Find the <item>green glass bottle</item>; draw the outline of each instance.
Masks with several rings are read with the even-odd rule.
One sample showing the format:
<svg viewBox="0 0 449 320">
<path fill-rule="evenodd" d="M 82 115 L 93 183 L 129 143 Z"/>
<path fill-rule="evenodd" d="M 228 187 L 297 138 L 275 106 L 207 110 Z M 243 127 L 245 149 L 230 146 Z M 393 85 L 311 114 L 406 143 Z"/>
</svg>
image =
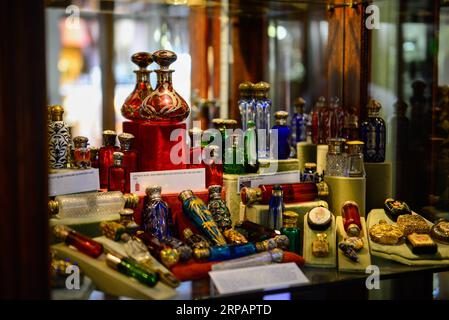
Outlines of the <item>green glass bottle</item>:
<svg viewBox="0 0 449 320">
<path fill-rule="evenodd" d="M 231 134 L 231 140 L 232 144 L 230 147 L 226 148 L 224 156 L 223 169 L 224 173 L 229 174 L 241 174 L 245 173 L 244 158 L 244 151 L 239 142 L 241 140 L 241 136 L 238 134 Z"/>
<path fill-rule="evenodd" d="M 292 211 L 283 211 L 283 226 L 280 231 L 281 233 L 289 238 L 289 249 L 288 251 L 297 253 L 301 255 L 302 253 L 302 248 L 300 231 L 297 226 L 297 222 L 299 215 Z"/>
<path fill-rule="evenodd" d="M 116 254 L 107 253 L 106 259 L 107 265 L 123 274 L 134 278 L 140 282 L 151 287 L 153 287 L 157 284 L 158 280 L 158 273 L 151 273 L 147 271 L 138 265 L 138 263 L 131 259 L 126 257 L 122 257 Z"/>
<path fill-rule="evenodd" d="M 244 164 L 246 173 L 255 173 L 259 170 L 259 165 L 257 151 L 257 137 L 255 125 L 254 121 L 250 120 L 247 123 L 247 128 L 245 132 L 244 141 Z"/>
</svg>

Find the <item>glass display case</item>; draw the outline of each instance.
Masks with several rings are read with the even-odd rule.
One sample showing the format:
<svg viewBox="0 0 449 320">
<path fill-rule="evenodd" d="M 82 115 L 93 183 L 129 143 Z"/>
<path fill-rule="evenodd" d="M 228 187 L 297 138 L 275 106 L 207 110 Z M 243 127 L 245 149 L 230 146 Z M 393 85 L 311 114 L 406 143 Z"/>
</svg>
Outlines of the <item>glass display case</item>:
<svg viewBox="0 0 449 320">
<path fill-rule="evenodd" d="M 12 168 L 0 188 L 9 204 L 0 218 L 0 235 L 6 242 L 13 242 L 14 264 L 24 267 L 30 259 L 42 275 L 29 292 L 26 285 L 2 294 L 6 297 L 32 297 L 62 299 L 92 299 L 116 296 L 158 299 L 256 298 L 283 293 L 284 299 L 336 299 L 343 289 L 347 298 L 420 298 L 449 299 L 449 103 L 449 13 L 449 1 L 389 0 L 356 1 L 336 0 L 72 0 L 47 0 L 32 4 L 37 13 L 32 20 L 39 35 L 30 40 L 15 18 L 27 4 L 24 0 L 7 6 L 12 15 L 4 20 L 15 31 L 6 37 L 21 54 L 9 53 L 0 59 L 5 68 L 0 81 L 0 105 L 17 105 L 1 112 L 0 132 L 12 157 L 1 161 L 0 168 Z M 95 150 L 105 143 L 104 134 L 131 133 L 135 177 L 120 161 L 120 190 L 140 194 L 120 196 L 120 208 L 107 215 L 94 214 L 69 224 L 80 237 L 93 238 L 94 248 L 102 247 L 104 260 L 84 256 L 48 234 L 63 220 L 47 214 L 48 192 L 54 189 L 54 175 L 75 169 L 69 140 L 63 147 L 57 129 L 89 143 L 91 166 L 98 161 Z M 262 239 L 237 227 L 242 219 L 268 228 L 261 218 L 277 211 L 277 226 L 282 226 L 282 211 L 297 211 L 301 248 L 296 254 L 284 253 L 284 262 L 295 262 L 309 282 L 278 288 L 262 288 L 222 295 L 210 275 L 215 254 L 220 261 L 283 248 L 277 230 Z M 400 228 L 402 221 L 387 220 L 403 213 L 403 203 L 430 226 L 426 233 L 439 249 L 436 256 L 413 255 L 414 244 L 403 231 L 392 250 L 372 234 L 377 230 L 393 241 L 380 220 Z M 221 168 L 221 156 L 198 164 L 173 163 L 170 150 L 175 144 L 169 133 L 176 129 L 184 130 L 180 155 L 228 148 L 233 156 L 249 157 L 245 146 L 251 144 L 257 170 L 228 173 Z M 163 184 L 153 202 L 164 208 L 164 215 L 158 215 L 145 196 L 145 187 L 137 174 L 143 172 L 171 172 L 204 170 L 201 187 L 191 181 L 196 196 L 185 200 L 186 191 L 165 192 L 172 187 Z M 59 285 L 48 286 L 47 270 L 68 267 L 43 258 L 51 254 L 79 265 L 83 273 L 82 294 L 70 295 Z M 286 126 L 282 156 L 260 156 L 261 135 L 251 132 L 240 148 L 235 132 L 242 128 L 262 129 L 259 120 L 263 117 L 269 132 L 264 151 L 277 148 L 275 114 L 283 116 L 282 126 Z M 273 162 L 281 174 L 297 172 L 299 181 L 269 180 L 259 183 L 273 189 L 262 204 L 260 190 L 247 176 L 262 176 Z M 164 225 L 164 236 L 138 234 L 142 210 L 147 210 L 152 228 Z M 221 136 L 219 148 L 208 139 L 195 144 L 195 131 L 189 140 L 188 130 L 214 130 Z M 47 153 L 56 156 L 65 149 L 67 160 L 62 172 L 48 166 Z M 322 260 L 312 249 L 318 234 L 326 233 L 328 251 Z M 324 205 L 333 216 L 326 224 L 310 215 L 311 209 Z M 220 181 L 216 207 L 208 204 L 208 181 Z M 138 92 L 134 119 L 122 111 L 132 92 Z M 51 116 L 56 105 L 64 107 L 63 129 L 58 129 Z M 26 52 L 33 52 L 32 79 L 16 76 L 25 73 Z M 381 290 L 365 286 L 368 275 L 378 272 Z M 273 205 L 275 183 L 286 186 L 279 205 Z M 357 232 L 355 236 L 345 215 L 358 214 Z M 5 224 L 21 227 L 35 221 L 35 228 L 23 227 L 24 232 L 6 230 Z M 359 167 L 356 171 L 346 157 L 352 147 Z M 343 208 L 348 201 L 356 202 L 357 212 L 346 213 Z M 8 266 L 5 272 L 20 277 L 25 270 Z M 232 221 L 231 227 L 214 224 L 217 216 Z M 90 191 L 107 191 L 109 185 L 103 181 Z M 157 278 L 166 292 L 151 291 Z M 334 156 L 339 170 L 332 170 L 328 160 Z M 13 131 L 23 133 L 17 140 L 7 139 Z M 94 200 L 84 201 L 83 208 L 98 206 Z M 269 100 L 263 112 L 256 101 Z M 31 237 L 36 241 L 28 248 L 24 247 Z M 180 117 L 169 118 L 183 107 Z M 141 284 L 150 276 L 152 286 Z M 288 201 L 305 197 L 314 201 Z M 182 181 L 180 175 L 165 179 Z M 23 160 L 32 153 L 36 160 Z M 88 179 L 70 183 L 88 184 Z M 260 262 L 249 259 L 252 268 Z M 22 87 L 29 88 L 22 98 Z M 50 211 L 59 212 L 54 204 Z"/>
</svg>

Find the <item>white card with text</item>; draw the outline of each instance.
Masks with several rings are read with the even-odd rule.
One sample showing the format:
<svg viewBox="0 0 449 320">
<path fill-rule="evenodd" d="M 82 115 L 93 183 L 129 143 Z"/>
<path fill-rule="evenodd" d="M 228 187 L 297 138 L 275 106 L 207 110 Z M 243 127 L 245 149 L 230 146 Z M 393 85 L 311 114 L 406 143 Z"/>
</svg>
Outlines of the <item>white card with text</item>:
<svg viewBox="0 0 449 320">
<path fill-rule="evenodd" d="M 263 174 L 247 175 L 238 177 L 237 189 L 237 193 L 240 193 L 240 190 L 244 187 L 256 188 L 260 185 L 265 184 L 282 184 L 295 183 L 300 182 L 300 170 L 291 171 L 279 172 L 272 174 Z"/>
<path fill-rule="evenodd" d="M 139 172 L 131 173 L 130 184 L 131 182 L 131 193 L 135 193 L 139 195 L 145 195 L 145 188 L 155 185 L 161 186 L 163 193 L 178 193 L 184 190 L 189 189 L 193 191 L 198 191 L 206 189 L 205 184 L 205 170 L 203 167 L 198 169 L 175 170 L 161 171 Z"/>
</svg>

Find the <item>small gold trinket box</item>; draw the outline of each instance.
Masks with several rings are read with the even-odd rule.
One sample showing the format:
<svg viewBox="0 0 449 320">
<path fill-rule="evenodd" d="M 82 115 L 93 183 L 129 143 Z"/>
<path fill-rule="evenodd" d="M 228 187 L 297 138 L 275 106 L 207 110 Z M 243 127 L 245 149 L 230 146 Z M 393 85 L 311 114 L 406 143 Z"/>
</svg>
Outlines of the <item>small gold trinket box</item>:
<svg viewBox="0 0 449 320">
<path fill-rule="evenodd" d="M 374 225 L 369 229 L 369 233 L 370 239 L 374 242 L 381 244 L 388 245 L 394 245 L 399 243 L 402 239 L 404 235 L 402 229 L 395 225 L 389 224 L 384 220 L 380 220 L 378 224 Z"/>
<path fill-rule="evenodd" d="M 430 227 L 424 218 L 419 215 L 415 214 L 411 215 L 402 215 L 398 217 L 397 222 L 398 227 L 401 228 L 405 236 L 407 236 L 413 233 L 422 234 L 426 234 L 430 233 Z"/>
<path fill-rule="evenodd" d="M 313 256 L 318 257 L 326 257 L 328 256 L 330 251 L 329 247 L 329 243 L 327 239 L 327 234 L 323 233 L 319 233 L 316 238 L 312 243 L 312 252 Z"/>
</svg>

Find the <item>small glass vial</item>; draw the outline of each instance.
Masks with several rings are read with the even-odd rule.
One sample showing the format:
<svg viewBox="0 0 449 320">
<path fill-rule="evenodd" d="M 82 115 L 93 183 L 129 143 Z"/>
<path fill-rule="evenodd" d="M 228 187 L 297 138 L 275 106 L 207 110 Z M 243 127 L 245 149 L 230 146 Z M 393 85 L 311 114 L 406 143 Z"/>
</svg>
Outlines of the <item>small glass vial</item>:
<svg viewBox="0 0 449 320">
<path fill-rule="evenodd" d="M 94 168 L 99 168 L 99 149 L 96 147 L 90 147 L 90 159 L 91 167 Z"/>
<path fill-rule="evenodd" d="M 144 231 L 149 233 L 161 240 L 166 236 L 170 235 L 169 228 L 169 215 L 170 213 L 168 205 L 161 197 L 161 186 L 153 186 L 146 189 L 146 196 L 144 208 L 142 214 L 142 227 Z"/>
<path fill-rule="evenodd" d="M 299 97 L 295 102 L 295 111 L 291 121 L 292 135 L 292 140 L 294 145 L 299 142 L 306 141 L 306 132 L 307 118 L 304 112 L 304 107 L 306 102 L 303 98 Z"/>
<path fill-rule="evenodd" d="M 123 153 L 121 152 L 114 152 L 113 155 L 114 162 L 113 165 L 109 169 L 108 190 L 111 191 L 121 191 L 123 194 L 125 191 L 125 186 L 126 182 L 125 175 L 125 168 L 124 168 L 122 163 L 123 157 Z"/>
<path fill-rule="evenodd" d="M 113 165 L 114 161 L 113 154 L 114 152 L 120 150 L 116 145 L 115 147 L 116 141 L 116 137 L 117 135 L 115 131 L 109 130 L 105 130 L 103 133 L 103 145 L 99 151 L 99 164 L 100 186 L 102 188 L 108 188 L 109 168 Z"/>
<path fill-rule="evenodd" d="M 297 226 L 297 221 L 299 216 L 296 212 L 290 211 L 284 211 L 283 214 L 283 226 L 280 231 L 281 233 L 289 238 L 289 250 L 287 251 L 294 252 L 300 254 L 302 250 L 300 230 Z"/>
<path fill-rule="evenodd" d="M 223 231 L 232 227 L 231 215 L 228 208 L 222 198 L 222 185 L 213 185 L 208 188 L 209 192 L 208 208 L 211 213 L 214 220 L 220 230 Z"/>
<path fill-rule="evenodd" d="M 231 137 L 232 145 L 226 149 L 224 156 L 224 160 L 223 169 L 224 173 L 231 174 L 241 174 L 245 173 L 244 160 L 244 151 L 242 147 L 241 148 L 242 142 L 241 144 L 242 137 L 238 134 L 232 134 Z"/>
<path fill-rule="evenodd" d="M 130 173 L 138 171 L 138 151 L 132 148 L 134 140 L 134 135 L 127 133 L 122 133 L 117 137 L 120 143 L 121 151 L 123 154 L 123 159 L 122 164 L 125 169 L 125 181 L 126 183 L 125 188 L 125 192 L 130 193 Z"/>
<path fill-rule="evenodd" d="M 326 138 L 325 140 L 324 126 L 322 118 L 323 118 L 323 114 L 326 108 L 326 99 L 321 96 L 316 103 L 312 111 L 311 116 L 311 126 L 312 144 L 323 144 L 327 143 Z"/>
<path fill-rule="evenodd" d="M 381 104 L 377 101 L 372 99 L 369 102 L 367 107 L 368 111 L 368 119 L 361 124 L 361 139 L 364 143 L 364 158 L 365 162 L 372 163 L 385 162 L 386 137 L 386 125 L 384 120 L 379 116 L 379 112 L 381 108 Z"/>
<path fill-rule="evenodd" d="M 242 130 L 246 132 L 248 121 L 255 121 L 255 111 L 254 88 L 254 84 L 249 81 L 245 81 L 239 85 L 240 97 L 238 104 L 239 109 L 241 117 L 242 126 Z"/>
<path fill-rule="evenodd" d="M 71 144 L 71 138 L 70 131 L 68 126 L 63 120 L 63 116 L 64 110 L 62 106 L 57 105 L 51 107 L 51 120 L 48 124 L 48 147 L 49 167 L 52 169 L 59 169 L 66 168 L 68 164 L 70 155 L 69 149 Z"/>
<path fill-rule="evenodd" d="M 272 131 L 277 129 L 277 140 L 272 142 L 271 150 L 272 158 L 281 160 L 288 159 L 290 154 L 290 146 L 291 130 L 287 124 L 288 112 L 284 111 L 279 111 L 274 114 L 275 120 L 275 124 L 272 128 Z M 275 153 L 277 148 L 277 154 Z"/>
<path fill-rule="evenodd" d="M 253 120 L 249 120 L 247 124 L 247 128 L 244 134 L 244 157 L 245 173 L 257 173 L 259 166 L 258 156 L 257 149 L 257 135 L 255 127 L 255 124 Z"/>
<path fill-rule="evenodd" d="M 334 138 L 329 140 L 329 148 L 326 159 L 326 175 L 331 176 L 335 176 L 348 177 L 348 158 L 346 153 L 344 153 L 345 139 L 339 138 Z"/>
<path fill-rule="evenodd" d="M 77 168 L 81 169 L 90 168 L 91 164 L 90 159 L 90 150 L 88 147 L 88 138 L 82 136 L 78 136 L 73 139 L 74 147 L 74 151 L 73 153 L 74 157 L 73 162 L 76 167 Z"/>
<path fill-rule="evenodd" d="M 282 214 L 285 209 L 283 199 L 283 192 L 281 186 L 278 185 L 272 188 L 272 195 L 269 202 L 269 208 L 267 226 L 272 229 L 279 230 L 282 226 Z"/>
<path fill-rule="evenodd" d="M 271 126 L 270 125 L 271 115 L 272 101 L 268 97 L 268 92 L 270 89 L 270 85 L 265 82 L 260 82 L 254 85 L 255 102 L 256 122 L 256 127 L 258 134 L 258 155 L 259 159 L 265 159 L 269 158 L 270 152 L 270 136 L 269 134 Z"/>
<path fill-rule="evenodd" d="M 363 156 L 363 149 L 364 143 L 360 141 L 349 141 L 346 143 L 347 147 L 349 166 L 349 177 L 364 177 L 365 175 Z"/>
</svg>

